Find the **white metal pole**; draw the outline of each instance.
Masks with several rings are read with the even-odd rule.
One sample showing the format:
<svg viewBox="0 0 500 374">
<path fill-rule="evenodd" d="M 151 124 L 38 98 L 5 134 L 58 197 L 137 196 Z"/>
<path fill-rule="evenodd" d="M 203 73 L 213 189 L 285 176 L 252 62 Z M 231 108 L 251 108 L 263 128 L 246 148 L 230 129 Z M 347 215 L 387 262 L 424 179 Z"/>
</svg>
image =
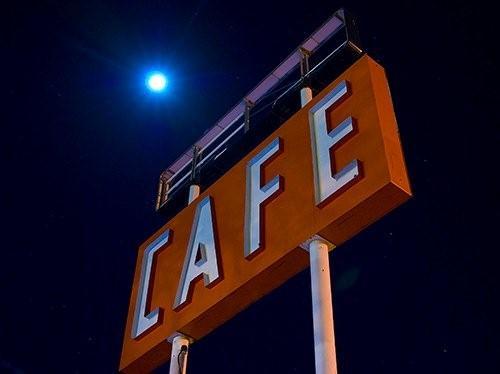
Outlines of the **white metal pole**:
<svg viewBox="0 0 500 374">
<path fill-rule="evenodd" d="M 310 258 L 311 285 L 313 316 L 314 342 L 316 374 L 337 374 L 337 368 L 334 331 L 332 298 L 329 259 L 329 245 L 324 241 L 319 239 L 315 239 L 310 242 L 308 247 Z M 300 92 L 301 98 L 301 106 L 303 107 L 311 101 L 313 97 L 311 88 L 306 86 L 302 88 Z"/>
<path fill-rule="evenodd" d="M 200 186 L 195 184 L 191 184 L 193 185 L 190 185 L 188 201 L 188 205 L 192 203 L 200 194 Z"/>
<path fill-rule="evenodd" d="M 315 361 L 316 374 L 337 374 L 337 369 L 333 317 L 332 296 L 331 289 L 328 250 L 328 244 L 321 240 L 312 240 L 309 245 L 312 299 L 313 317 Z"/>
<path fill-rule="evenodd" d="M 172 344 L 172 347 L 169 374 L 186 374 L 188 350 L 191 340 L 190 338 L 180 333 L 176 333 L 173 337 L 169 338 Z M 189 190 L 188 205 L 192 203 L 200 194 L 200 186 L 195 184 L 191 184 Z"/>
<path fill-rule="evenodd" d="M 312 100 L 313 95 L 310 87 L 309 86 L 309 80 L 307 76 L 310 72 L 309 67 L 309 52 L 302 48 L 299 49 L 301 55 L 300 66 L 301 77 L 303 86 L 300 91 L 301 101 L 301 107 L 303 107 Z"/>
<path fill-rule="evenodd" d="M 303 87 L 300 92 L 301 98 L 301 106 L 303 107 L 312 100 L 312 91 L 310 87 Z"/>
<path fill-rule="evenodd" d="M 172 348 L 169 374 L 185 374 L 186 372 L 188 351 L 190 342 L 189 338 L 181 334 L 177 334 L 173 337 L 172 344 Z"/>
</svg>

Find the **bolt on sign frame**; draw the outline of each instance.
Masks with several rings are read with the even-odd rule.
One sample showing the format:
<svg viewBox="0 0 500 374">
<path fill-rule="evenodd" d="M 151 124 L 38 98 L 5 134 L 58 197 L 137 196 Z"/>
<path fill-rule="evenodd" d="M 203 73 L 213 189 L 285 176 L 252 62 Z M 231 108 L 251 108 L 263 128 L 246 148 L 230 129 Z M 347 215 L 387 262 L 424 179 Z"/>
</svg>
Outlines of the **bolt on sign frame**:
<svg viewBox="0 0 500 374">
<path fill-rule="evenodd" d="M 390 93 L 384 69 L 368 56 L 364 55 L 275 131 L 144 243 L 139 249 L 126 326 L 120 366 L 120 371 L 134 373 L 149 372 L 168 360 L 171 348 L 167 338 L 177 332 L 198 340 L 294 275 L 309 266 L 309 255 L 300 245 L 317 235 L 338 246 L 407 200 L 411 194 Z"/>
</svg>

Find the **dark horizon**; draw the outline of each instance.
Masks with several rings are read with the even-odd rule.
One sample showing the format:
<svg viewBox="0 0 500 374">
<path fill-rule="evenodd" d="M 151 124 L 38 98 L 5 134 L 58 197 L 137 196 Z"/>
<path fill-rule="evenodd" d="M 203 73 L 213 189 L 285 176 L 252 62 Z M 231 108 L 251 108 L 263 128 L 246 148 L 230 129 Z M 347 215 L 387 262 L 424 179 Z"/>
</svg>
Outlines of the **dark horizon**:
<svg viewBox="0 0 500 374">
<path fill-rule="evenodd" d="M 177 4 L 165 2 L 130 3 L 91 1 L 46 1 L 6 6 L 3 39 L 7 52 L 3 101 L 6 114 L 2 148 L 7 169 L 2 207 L 6 223 L 0 286 L 3 297 L 0 328 L 0 373 L 113 373 L 118 367 L 138 246 L 167 221 L 154 211 L 158 175 L 327 18 L 343 6 L 357 18 L 361 42 L 368 54 L 386 68 L 414 197 L 330 254 L 338 366 L 341 373 L 493 373 L 500 370 L 497 337 L 498 288 L 496 242 L 491 239 L 498 216 L 497 156 L 498 128 L 495 48 L 493 12 L 478 4 L 394 3 L 312 1 L 301 7 L 284 1 L 246 4 L 224 2 L 215 5 L 205 1 Z M 190 347 L 188 373 L 313 373 L 314 362 L 309 273 L 307 269 Z M 144 89 L 144 75 L 151 68 L 165 68 L 171 82 L 167 93 L 155 97 Z M 168 372 L 168 363 L 157 372 Z"/>
</svg>

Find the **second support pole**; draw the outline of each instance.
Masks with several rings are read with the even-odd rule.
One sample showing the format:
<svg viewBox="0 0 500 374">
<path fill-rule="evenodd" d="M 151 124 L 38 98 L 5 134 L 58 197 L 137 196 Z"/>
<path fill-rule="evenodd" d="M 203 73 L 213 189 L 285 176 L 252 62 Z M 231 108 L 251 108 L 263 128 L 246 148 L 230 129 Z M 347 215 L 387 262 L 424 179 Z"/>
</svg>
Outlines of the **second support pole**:
<svg viewBox="0 0 500 374">
<path fill-rule="evenodd" d="M 181 334 L 176 334 L 171 341 L 172 345 L 171 360 L 170 365 L 169 374 L 185 374 L 187 365 L 187 358 L 190 341 L 189 338 Z"/>
<path fill-rule="evenodd" d="M 313 316 L 315 360 L 316 374 L 337 374 L 337 368 L 335 344 L 333 318 L 332 295 L 331 290 L 328 248 L 328 244 L 320 240 L 312 240 L 309 245 L 312 300 Z"/>
</svg>

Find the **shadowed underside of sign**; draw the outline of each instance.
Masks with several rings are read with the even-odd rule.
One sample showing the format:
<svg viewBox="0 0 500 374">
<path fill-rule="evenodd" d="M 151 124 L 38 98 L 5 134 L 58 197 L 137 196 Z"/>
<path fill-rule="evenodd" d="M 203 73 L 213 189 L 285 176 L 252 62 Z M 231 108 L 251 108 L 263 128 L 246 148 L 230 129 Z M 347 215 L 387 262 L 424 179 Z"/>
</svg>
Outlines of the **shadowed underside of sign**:
<svg viewBox="0 0 500 374">
<path fill-rule="evenodd" d="M 168 338 L 177 331 L 198 340 L 309 265 L 309 256 L 299 245 L 317 233 L 338 246 L 409 198 L 411 194 L 398 134 L 397 126 L 387 81 L 382 67 L 365 55 L 230 170 L 142 245 L 139 250 L 124 340 L 120 369 L 125 372 L 148 372 L 168 360 L 170 353 Z M 168 234 L 161 248 L 150 249 Z"/>
</svg>

